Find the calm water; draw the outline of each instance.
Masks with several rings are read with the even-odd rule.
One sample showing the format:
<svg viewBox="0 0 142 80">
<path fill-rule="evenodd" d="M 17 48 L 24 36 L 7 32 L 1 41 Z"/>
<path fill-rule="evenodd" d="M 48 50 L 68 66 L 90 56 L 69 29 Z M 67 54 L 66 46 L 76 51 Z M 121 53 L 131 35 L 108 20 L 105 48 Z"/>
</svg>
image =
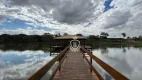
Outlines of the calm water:
<svg viewBox="0 0 142 80">
<path fill-rule="evenodd" d="M 20 51 L 11 50 L 5 51 L 0 50 L 0 80 L 25 80 L 29 77 L 45 64 L 53 58 L 53 56 L 49 56 L 49 52 L 45 52 L 41 50 L 35 51 L 30 50 Z"/>
<path fill-rule="evenodd" d="M 99 49 L 95 49 L 93 50 L 93 54 L 95 55 L 102 60 L 108 64 L 121 73 L 127 77 L 132 80 L 142 80 L 142 62 L 141 64 L 142 58 L 142 48 L 126 47 L 122 47 L 124 48 L 109 48 Z M 112 80 L 110 76 L 107 74 L 109 73 L 107 73 L 94 62 L 94 66 L 95 65 L 99 67 L 96 67 L 99 72 L 103 75 L 106 80 Z"/>
<path fill-rule="evenodd" d="M 0 80 L 25 80 L 29 77 L 44 65 L 50 61 L 55 55 L 50 56 L 49 52 L 46 47 L 39 46 L 44 50 L 39 50 L 37 44 L 36 46 L 32 46 L 32 49 L 29 45 L 29 47 L 26 51 L 26 47 L 23 47 L 22 50 L 16 47 L 12 47 L 12 49 L 10 49 L 10 47 L 1 46 L 0 53 Z M 119 47 L 111 48 L 106 47 L 104 48 L 98 48 L 93 50 L 93 54 L 95 55 L 102 60 L 107 63 L 121 73 L 127 77 L 132 80 L 142 80 L 142 63 L 141 65 L 142 57 L 142 48 L 128 47 L 122 47 L 124 48 Z M 94 62 L 94 64 L 97 70 L 102 74 L 105 79 L 106 80 L 112 80 L 111 76 L 107 73 Z M 50 70 L 49 72 L 52 74 Z"/>
</svg>

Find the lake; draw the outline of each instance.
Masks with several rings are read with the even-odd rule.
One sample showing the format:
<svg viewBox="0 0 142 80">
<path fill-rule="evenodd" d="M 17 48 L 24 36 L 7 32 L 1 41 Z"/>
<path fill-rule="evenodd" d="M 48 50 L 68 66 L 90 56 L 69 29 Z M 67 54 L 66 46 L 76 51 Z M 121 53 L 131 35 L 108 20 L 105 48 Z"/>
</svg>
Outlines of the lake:
<svg viewBox="0 0 142 80">
<path fill-rule="evenodd" d="M 111 48 L 103 48 L 95 49 L 93 50 L 93 54 L 108 64 L 122 74 L 131 80 L 142 80 L 142 63 L 141 65 L 142 57 L 142 48 L 130 47 L 124 47 L 120 48 L 115 47 Z M 98 72 L 102 74 L 104 76 L 105 80 L 112 80 L 111 76 L 107 75 L 109 74 L 107 73 L 94 62 L 94 66 L 98 66 L 96 68 Z"/>
<path fill-rule="evenodd" d="M 0 80 L 25 80 L 29 77 L 44 65 L 49 61 L 55 56 L 51 56 L 50 57 L 49 52 L 45 52 L 41 50 L 35 51 L 30 50 L 20 51 L 11 50 L 5 51 L 0 50 Z"/>
<path fill-rule="evenodd" d="M 11 47 L 11 49 L 3 46 L 0 46 L 0 80 L 25 80 L 28 78 L 44 65 L 49 62 L 49 61 L 55 57 L 55 55 L 51 55 L 50 57 L 50 52 L 48 51 L 46 47 L 42 47 L 42 50 L 38 49 L 39 46 L 35 45 L 37 46 L 32 46 L 32 48 L 29 46 L 28 45 L 29 48 L 24 47 L 22 50 L 18 48 Z M 93 54 L 108 64 L 121 73 L 127 77 L 132 80 L 142 80 L 142 63 L 141 65 L 142 57 L 142 48 L 138 47 L 103 47 L 99 48 L 101 47 L 93 49 Z M 111 76 L 101 68 L 94 62 L 93 63 L 99 73 L 104 76 L 105 80 L 112 80 Z"/>
</svg>

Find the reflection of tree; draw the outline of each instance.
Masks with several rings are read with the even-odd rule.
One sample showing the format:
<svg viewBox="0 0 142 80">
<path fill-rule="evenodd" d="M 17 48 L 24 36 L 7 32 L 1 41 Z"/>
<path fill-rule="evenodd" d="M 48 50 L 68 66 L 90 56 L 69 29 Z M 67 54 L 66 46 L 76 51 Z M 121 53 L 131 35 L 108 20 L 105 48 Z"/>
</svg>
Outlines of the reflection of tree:
<svg viewBox="0 0 142 80">
<path fill-rule="evenodd" d="M 130 46 L 127 46 L 128 50 L 130 49 Z"/>
<path fill-rule="evenodd" d="M 0 44 L 0 50 L 4 51 L 11 50 L 23 51 L 28 50 L 33 50 L 34 51 L 41 50 L 45 52 L 49 52 L 49 44 L 51 43 L 42 43 L 44 44 L 38 43 L 14 43 L 8 44 L 4 43 L 6 44 Z"/>
<path fill-rule="evenodd" d="M 141 51 L 142 51 L 142 47 L 137 48 Z"/>
<path fill-rule="evenodd" d="M 126 49 L 124 48 L 123 47 L 123 52 L 126 53 Z"/>
<path fill-rule="evenodd" d="M 109 52 L 107 48 L 108 47 L 102 47 L 101 49 L 101 53 L 108 53 Z"/>
</svg>

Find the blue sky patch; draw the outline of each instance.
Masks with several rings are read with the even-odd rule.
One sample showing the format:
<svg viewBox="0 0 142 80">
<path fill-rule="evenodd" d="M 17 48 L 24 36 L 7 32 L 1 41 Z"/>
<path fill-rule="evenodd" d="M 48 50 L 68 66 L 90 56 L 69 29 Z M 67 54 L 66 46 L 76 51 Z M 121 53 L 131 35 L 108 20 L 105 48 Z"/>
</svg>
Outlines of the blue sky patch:
<svg viewBox="0 0 142 80">
<path fill-rule="evenodd" d="M 27 24 L 24 23 L 26 22 L 18 19 L 10 20 L 12 19 L 7 19 L 7 22 L 2 23 L 2 25 L 0 25 L 0 29 L 4 29 L 2 28 L 8 29 L 12 29 L 23 28 L 23 29 L 27 28 Z"/>
<path fill-rule="evenodd" d="M 31 27 L 31 29 L 45 30 L 47 31 L 56 30 L 56 29 L 49 28 L 44 26 L 45 27 L 37 26 L 35 27 L 31 25 L 26 24 L 27 21 L 25 21 L 17 19 L 11 20 L 13 19 L 9 19 L 5 20 L 8 21 L 1 24 L 3 25 L 0 25 L 0 29 L 3 29 L 14 30 L 19 28 L 24 29 L 28 29 L 26 28 Z"/>
<path fill-rule="evenodd" d="M 113 0 L 106 0 L 104 3 L 105 9 L 104 7 L 104 12 L 108 11 L 110 9 L 114 7 L 112 6 L 110 6 L 110 5 Z"/>
</svg>

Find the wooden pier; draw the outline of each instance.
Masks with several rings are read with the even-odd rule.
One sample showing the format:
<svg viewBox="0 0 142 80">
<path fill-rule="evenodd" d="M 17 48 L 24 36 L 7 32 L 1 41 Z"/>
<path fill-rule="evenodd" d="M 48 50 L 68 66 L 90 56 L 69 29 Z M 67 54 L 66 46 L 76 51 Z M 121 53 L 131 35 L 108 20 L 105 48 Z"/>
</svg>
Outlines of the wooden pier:
<svg viewBox="0 0 142 80">
<path fill-rule="evenodd" d="M 90 73 L 90 68 L 88 64 L 84 58 L 83 60 L 83 56 L 81 51 L 75 52 L 71 52 L 73 51 L 68 50 L 67 54 L 67 58 L 66 59 L 62 65 L 61 67 L 61 71 L 58 71 L 55 76 L 53 80 L 99 80 L 95 74 L 91 72 Z"/>
<path fill-rule="evenodd" d="M 95 70 L 95 66 L 92 65 L 92 61 L 94 61 L 101 67 L 109 74 L 110 74 L 110 76 L 116 80 L 129 80 L 129 79 L 120 73 L 104 62 L 91 53 L 90 50 L 88 50 L 83 47 L 80 48 L 80 51 L 76 52 L 74 52 L 70 51 L 69 46 L 67 46 L 64 50 L 60 52 L 60 54 L 53 58 L 53 59 L 40 69 L 27 80 L 41 80 L 44 76 L 51 68 L 57 61 L 59 64 L 54 71 L 53 71 L 51 76 L 46 80 L 104 80 L 104 77 L 98 73 L 96 69 Z M 87 54 L 88 57 L 87 58 L 85 54 Z M 89 60 L 88 58 L 89 56 Z"/>
</svg>

